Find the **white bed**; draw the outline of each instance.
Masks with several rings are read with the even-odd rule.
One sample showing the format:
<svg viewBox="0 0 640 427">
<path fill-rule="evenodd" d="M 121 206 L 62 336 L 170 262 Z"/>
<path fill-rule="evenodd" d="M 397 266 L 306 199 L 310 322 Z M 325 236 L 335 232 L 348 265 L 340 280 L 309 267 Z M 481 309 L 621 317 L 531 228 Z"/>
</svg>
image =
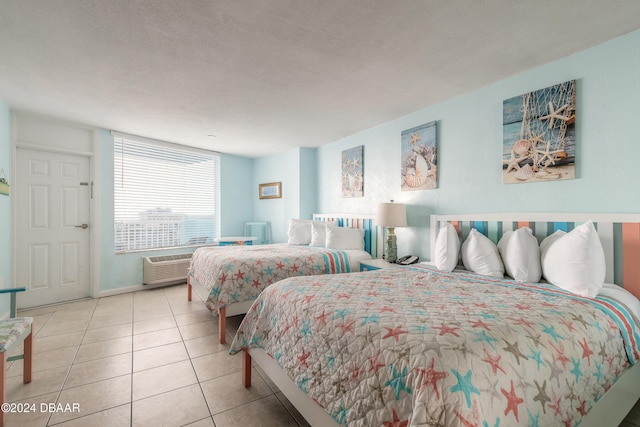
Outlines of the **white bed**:
<svg viewBox="0 0 640 427">
<path fill-rule="evenodd" d="M 359 229 L 362 239 L 364 249 L 341 249 L 337 250 L 327 247 L 316 247 L 308 245 L 295 245 L 281 244 L 246 246 L 229 246 L 199 249 L 193 256 L 190 270 L 187 279 L 188 301 L 192 301 L 192 290 L 219 318 L 219 342 L 225 344 L 226 318 L 232 316 L 246 313 L 259 292 L 273 282 L 289 276 L 302 275 L 329 274 L 359 271 L 359 261 L 376 257 L 381 243 L 373 215 L 345 214 L 314 214 L 313 221 L 321 223 L 331 223 L 343 228 Z M 262 263 L 279 263 L 273 269 L 273 274 L 268 277 L 257 271 L 257 264 L 262 269 L 266 264 Z M 290 261 L 299 258 L 297 265 L 290 272 L 285 268 L 279 270 L 280 260 Z M 318 258 L 324 258 L 325 269 L 318 269 Z M 234 275 L 237 265 L 242 265 L 242 273 L 239 269 Z M 224 272 L 232 266 L 234 271 Z M 198 261 L 206 256 L 206 262 Z M 248 282 L 250 276 L 255 282 Z M 220 291 L 224 282 L 224 292 Z"/>
<path fill-rule="evenodd" d="M 596 223 L 597 231 L 604 250 L 606 262 L 606 282 L 618 283 L 634 295 L 640 295 L 640 270 L 637 266 L 637 260 L 640 255 L 640 215 L 610 214 L 567 214 L 521 213 L 517 214 L 431 215 L 431 242 L 432 256 L 435 245 L 435 239 L 439 224 L 443 221 L 452 223 L 463 240 L 472 228 L 479 230 L 496 242 L 504 232 L 526 226 L 532 228 L 539 240 L 559 229 L 569 230 L 581 223 L 590 220 Z M 285 374 L 283 370 L 270 354 L 262 348 L 245 347 L 243 353 L 243 380 L 246 386 L 250 386 L 251 362 L 254 361 L 274 382 L 307 420 L 311 425 L 318 426 L 338 425 L 335 420 L 320 406 L 308 397 L 295 382 Z M 580 421 L 580 426 L 618 425 L 640 397 L 640 362 L 626 368 L 616 381 Z M 600 295 L 615 298 L 617 289 L 605 287 Z M 635 303 L 623 302 L 629 306 L 639 304 L 636 299 Z M 285 286 L 283 281 L 278 287 Z"/>
</svg>

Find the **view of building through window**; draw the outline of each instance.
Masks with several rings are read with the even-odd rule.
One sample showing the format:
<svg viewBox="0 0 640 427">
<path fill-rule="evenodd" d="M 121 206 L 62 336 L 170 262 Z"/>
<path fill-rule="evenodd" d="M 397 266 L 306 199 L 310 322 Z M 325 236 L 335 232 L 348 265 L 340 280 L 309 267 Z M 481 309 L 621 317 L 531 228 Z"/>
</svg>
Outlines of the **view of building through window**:
<svg viewBox="0 0 640 427">
<path fill-rule="evenodd" d="M 207 244 L 219 236 L 219 157 L 217 153 L 119 134 L 114 135 L 114 186 L 115 252 L 124 252 Z"/>
</svg>

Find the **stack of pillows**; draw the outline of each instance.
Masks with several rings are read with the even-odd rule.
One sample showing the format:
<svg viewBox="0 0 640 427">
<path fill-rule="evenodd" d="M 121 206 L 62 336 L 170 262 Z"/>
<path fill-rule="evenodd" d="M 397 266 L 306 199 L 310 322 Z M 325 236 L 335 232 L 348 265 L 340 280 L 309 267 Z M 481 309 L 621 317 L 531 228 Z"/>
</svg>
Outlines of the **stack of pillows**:
<svg viewBox="0 0 640 427">
<path fill-rule="evenodd" d="M 356 228 L 339 227 L 335 221 L 318 221 L 295 219 L 289 220 L 288 235 L 288 244 L 293 245 L 306 245 L 343 250 L 354 250 L 352 249 L 364 250 L 364 229 Z"/>
<path fill-rule="evenodd" d="M 585 297 L 594 298 L 603 287 L 606 271 L 605 257 L 601 242 L 592 222 L 588 221 L 568 233 L 559 230 L 544 239 L 540 245 L 529 227 L 524 227 L 514 231 L 506 231 L 496 246 L 489 238 L 472 228 L 467 238 L 461 246 L 456 229 L 449 223 L 442 223 L 436 239 L 434 263 L 439 270 L 449 271 L 455 270 L 460 257 L 466 270 L 479 274 L 503 279 L 505 273 L 516 281 L 536 283 L 543 277 L 546 281 L 575 294 Z"/>
</svg>

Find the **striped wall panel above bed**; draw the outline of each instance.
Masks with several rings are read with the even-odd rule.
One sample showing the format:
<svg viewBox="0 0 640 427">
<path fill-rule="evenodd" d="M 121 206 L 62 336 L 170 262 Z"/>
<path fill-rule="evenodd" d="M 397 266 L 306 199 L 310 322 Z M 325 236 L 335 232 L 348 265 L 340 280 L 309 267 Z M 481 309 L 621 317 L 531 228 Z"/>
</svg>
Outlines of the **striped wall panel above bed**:
<svg viewBox="0 0 640 427">
<path fill-rule="evenodd" d="M 640 214 L 593 214 L 579 213 L 575 214 L 565 213 L 511 213 L 507 214 L 493 214 L 431 215 L 431 251 L 435 249 L 435 240 L 440 221 L 450 222 L 456 229 L 463 242 L 472 227 L 497 243 L 504 232 L 524 227 L 530 227 L 540 243 L 546 237 L 558 230 L 569 232 L 578 226 L 589 220 L 593 222 L 601 241 L 604 250 L 607 269 L 605 280 L 610 283 L 615 283 L 622 286 L 640 298 Z"/>
</svg>

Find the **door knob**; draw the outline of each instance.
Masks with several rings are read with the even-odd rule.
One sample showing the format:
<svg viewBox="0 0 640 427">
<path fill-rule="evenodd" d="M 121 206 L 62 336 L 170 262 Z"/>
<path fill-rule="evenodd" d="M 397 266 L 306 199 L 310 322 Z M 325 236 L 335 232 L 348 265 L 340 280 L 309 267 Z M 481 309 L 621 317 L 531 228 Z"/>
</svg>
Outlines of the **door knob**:
<svg viewBox="0 0 640 427">
<path fill-rule="evenodd" d="M 87 229 L 89 226 L 89 225 L 85 223 L 85 224 L 74 226 L 77 228 Z"/>
</svg>

